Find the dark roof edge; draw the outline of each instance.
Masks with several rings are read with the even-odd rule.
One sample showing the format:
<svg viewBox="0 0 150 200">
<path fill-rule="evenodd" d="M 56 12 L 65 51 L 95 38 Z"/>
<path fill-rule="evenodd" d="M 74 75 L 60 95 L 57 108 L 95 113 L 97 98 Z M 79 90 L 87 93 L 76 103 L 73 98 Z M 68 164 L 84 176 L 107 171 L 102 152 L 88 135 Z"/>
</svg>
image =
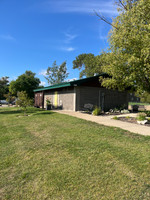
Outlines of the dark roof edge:
<svg viewBox="0 0 150 200">
<path fill-rule="evenodd" d="M 66 82 L 67 83 L 53 85 L 51 86 L 46 87 L 33 90 L 35 92 L 47 90 L 58 88 L 71 86 L 69 82 L 68 83 Z"/>
<path fill-rule="evenodd" d="M 81 85 L 79 84 L 87 81 L 91 79 L 93 79 L 100 76 L 107 76 L 108 78 L 108 74 L 106 73 L 101 73 L 101 74 L 94 76 L 85 78 L 72 81 L 68 82 L 64 82 L 59 84 L 52 85 L 47 87 L 36 89 L 32 90 L 35 92 L 47 90 L 59 88 L 71 86 L 77 85 Z"/>
</svg>

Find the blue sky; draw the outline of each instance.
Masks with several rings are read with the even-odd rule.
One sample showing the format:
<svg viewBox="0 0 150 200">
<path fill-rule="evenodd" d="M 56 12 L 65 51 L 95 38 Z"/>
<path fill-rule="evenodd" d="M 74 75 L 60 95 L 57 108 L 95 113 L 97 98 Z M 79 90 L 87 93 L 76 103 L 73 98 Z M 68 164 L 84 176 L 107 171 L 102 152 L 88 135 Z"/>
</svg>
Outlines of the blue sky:
<svg viewBox="0 0 150 200">
<path fill-rule="evenodd" d="M 5 76 L 9 76 L 12 81 L 22 74 L 27 70 L 30 70 L 35 73 L 40 79 L 43 84 L 47 85 L 47 82 L 43 75 L 47 68 L 56 60 L 58 65 L 65 61 L 67 62 L 67 67 L 69 74 L 69 79 L 75 78 L 79 78 L 79 70 L 72 70 L 72 62 L 75 58 L 77 56 L 82 53 L 92 53 L 96 55 L 100 54 L 100 52 L 108 47 L 107 36 L 110 29 L 110 26 L 98 19 L 94 14 L 94 10 L 98 11 L 110 19 L 118 14 L 114 4 L 114 0 L 73 0 L 0 0 L 0 72 L 0 77 Z"/>
</svg>

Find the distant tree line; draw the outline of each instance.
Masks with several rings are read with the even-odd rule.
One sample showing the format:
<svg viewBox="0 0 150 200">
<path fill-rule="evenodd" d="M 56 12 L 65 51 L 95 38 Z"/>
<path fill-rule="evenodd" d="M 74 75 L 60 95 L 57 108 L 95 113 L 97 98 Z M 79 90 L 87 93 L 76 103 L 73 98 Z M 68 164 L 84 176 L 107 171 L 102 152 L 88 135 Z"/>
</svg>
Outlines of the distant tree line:
<svg viewBox="0 0 150 200">
<path fill-rule="evenodd" d="M 22 93 L 23 97 L 28 97 L 29 99 L 33 99 L 34 95 L 34 94 L 33 90 L 39 88 L 40 80 L 39 78 L 35 77 L 35 73 L 34 73 L 30 71 L 26 71 L 25 73 L 19 76 L 18 77 L 17 79 L 12 81 L 9 84 L 9 77 L 2 77 L 0 80 L 0 100 L 6 99 L 8 103 L 12 103 L 19 95 L 20 93 L 21 95 Z M 28 101 L 29 103 L 29 100 Z"/>
</svg>

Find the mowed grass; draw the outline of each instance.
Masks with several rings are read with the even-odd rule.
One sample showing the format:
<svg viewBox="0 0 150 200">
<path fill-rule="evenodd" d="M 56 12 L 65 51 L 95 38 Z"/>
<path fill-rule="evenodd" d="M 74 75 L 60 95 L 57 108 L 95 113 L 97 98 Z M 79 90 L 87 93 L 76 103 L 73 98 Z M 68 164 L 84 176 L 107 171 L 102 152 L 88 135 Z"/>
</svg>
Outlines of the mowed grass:
<svg viewBox="0 0 150 200">
<path fill-rule="evenodd" d="M 16 108 L 0 108 L 0 195 L 0 199 L 29 200 L 27 199 L 40 200 L 46 199 L 55 200 L 81 199 L 90 200 L 94 199 L 101 200 L 150 200 L 150 137 L 142 136 L 130 133 L 121 129 L 102 126 L 95 123 L 56 113 L 49 111 L 42 111 L 38 109 L 32 109 L 28 112 L 29 116 L 25 116 Z"/>
<path fill-rule="evenodd" d="M 129 102 L 129 105 L 150 105 L 149 103 L 136 102 Z"/>
</svg>

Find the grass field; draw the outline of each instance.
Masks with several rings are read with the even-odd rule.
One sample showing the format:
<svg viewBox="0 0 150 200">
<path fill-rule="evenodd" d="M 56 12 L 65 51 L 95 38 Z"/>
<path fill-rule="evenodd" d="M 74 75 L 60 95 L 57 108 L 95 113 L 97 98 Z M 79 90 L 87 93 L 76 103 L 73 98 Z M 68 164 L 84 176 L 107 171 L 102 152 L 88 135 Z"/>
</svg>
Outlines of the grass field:
<svg viewBox="0 0 150 200">
<path fill-rule="evenodd" d="M 150 105 L 149 103 L 145 103 L 139 102 L 140 103 L 136 102 L 129 102 L 129 105 Z"/>
<path fill-rule="evenodd" d="M 55 200 L 74 200 L 78 199 L 85 200 L 150 200 L 150 137 L 142 136 L 130 133 L 121 129 L 102 126 L 97 124 L 80 119 L 47 111 L 43 111 L 36 109 L 32 109 L 28 112 L 29 116 L 25 116 L 16 108 L 0 108 L 0 195 L 0 199 L 21 200 L 42 200 L 46 199 Z"/>
</svg>

